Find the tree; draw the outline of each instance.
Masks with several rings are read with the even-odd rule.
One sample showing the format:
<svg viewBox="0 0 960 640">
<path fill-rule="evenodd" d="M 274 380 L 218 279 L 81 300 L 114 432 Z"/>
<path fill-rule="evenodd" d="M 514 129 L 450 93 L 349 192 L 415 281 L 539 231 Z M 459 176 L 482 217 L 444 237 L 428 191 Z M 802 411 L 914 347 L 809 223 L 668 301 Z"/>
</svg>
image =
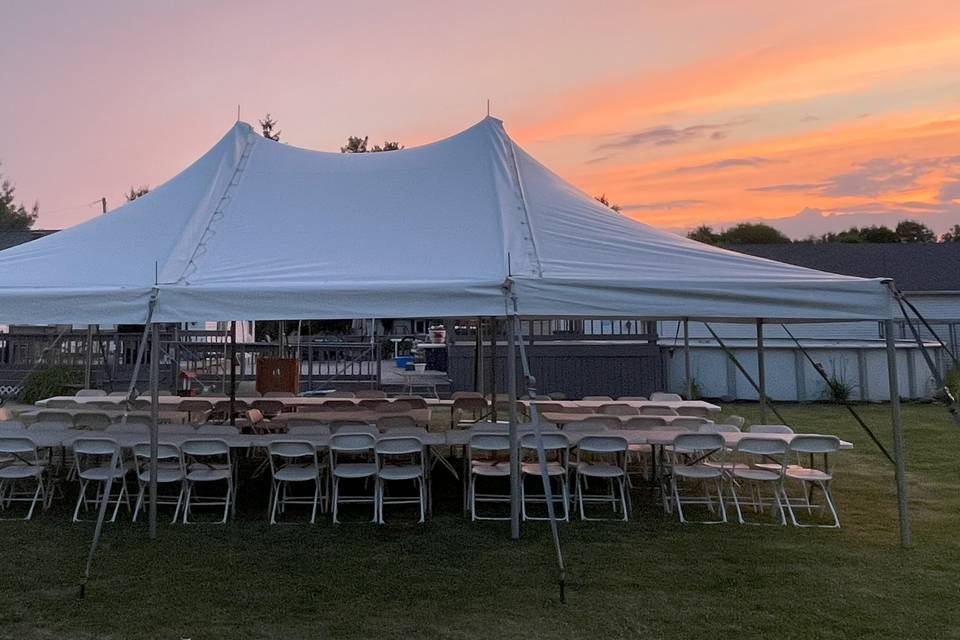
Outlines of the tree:
<svg viewBox="0 0 960 640">
<path fill-rule="evenodd" d="M 277 124 L 277 122 L 273 120 L 270 113 L 266 114 L 265 119 L 259 121 L 262 129 L 262 136 L 273 141 L 279 141 L 281 131 L 279 130 L 274 131 Z"/>
<path fill-rule="evenodd" d="M 848 229 L 837 233 L 831 232 L 824 234 L 820 237 L 820 242 L 827 243 L 895 243 L 901 241 L 896 232 L 888 227 L 880 225 L 860 228 L 852 227 Z"/>
<path fill-rule="evenodd" d="M 688 233 L 687 238 L 698 241 L 706 244 L 715 245 L 719 244 L 720 240 L 720 236 L 713 231 L 712 227 L 705 225 L 701 225 Z"/>
<path fill-rule="evenodd" d="M 614 211 L 619 213 L 621 210 L 621 206 L 617 204 L 613 204 L 609 201 L 604 193 L 599 196 L 595 196 L 595 200 Z"/>
<path fill-rule="evenodd" d="M 131 187 L 129 191 L 123 195 L 128 203 L 140 197 L 149 193 L 150 189 L 149 185 L 141 185 L 137 187 Z"/>
<path fill-rule="evenodd" d="M 346 146 L 340 147 L 341 153 L 356 153 L 379 152 L 400 150 L 404 148 L 398 141 L 385 141 L 383 145 L 375 145 L 368 148 L 368 136 L 361 137 L 353 136 L 349 136 Z"/>
<path fill-rule="evenodd" d="M 901 242 L 915 243 L 920 242 L 932 242 L 936 240 L 936 236 L 930 228 L 919 222 L 912 220 L 903 220 L 898 223 L 895 231 Z"/>
<path fill-rule="evenodd" d="M 791 242 L 789 238 L 780 231 L 768 225 L 761 223 L 741 223 L 720 233 L 719 240 L 721 244 L 779 244 Z"/>
<path fill-rule="evenodd" d="M 29 211 L 21 204 L 14 204 L 14 198 L 15 188 L 9 180 L 1 180 L 0 185 L 0 231 L 27 231 L 34 225 L 38 216 L 38 205 L 36 202 Z"/>
<path fill-rule="evenodd" d="M 960 224 L 954 224 L 948 231 L 941 235 L 940 242 L 960 242 Z"/>
</svg>

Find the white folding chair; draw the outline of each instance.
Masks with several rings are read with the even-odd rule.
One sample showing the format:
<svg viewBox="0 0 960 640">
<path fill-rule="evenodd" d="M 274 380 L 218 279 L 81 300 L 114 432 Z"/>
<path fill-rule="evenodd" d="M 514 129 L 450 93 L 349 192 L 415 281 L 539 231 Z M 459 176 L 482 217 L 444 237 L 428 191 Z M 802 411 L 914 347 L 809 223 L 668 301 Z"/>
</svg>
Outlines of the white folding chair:
<svg viewBox="0 0 960 640">
<path fill-rule="evenodd" d="M 672 504 L 676 506 L 680 523 L 694 522 L 686 519 L 683 510 L 683 504 L 693 504 L 706 505 L 712 514 L 715 509 L 714 501 L 710 491 L 710 483 L 716 488 L 719 507 L 719 519 L 699 522 L 705 524 L 728 522 L 723 499 L 724 467 L 725 442 L 722 435 L 714 433 L 681 433 L 674 437 L 671 447 L 667 451 L 670 457 L 669 481 Z M 680 480 L 702 485 L 703 493 L 698 495 L 680 495 Z M 707 460 L 715 463 L 706 465 Z"/>
<path fill-rule="evenodd" d="M 150 430 L 150 426 L 138 423 L 114 423 L 104 428 L 104 433 L 109 434 L 134 434 L 146 436 L 149 436 Z"/>
<path fill-rule="evenodd" d="M 703 425 L 710 424 L 710 421 L 704 418 L 685 416 L 679 416 L 668 421 L 668 428 L 675 430 L 682 430 L 699 431 Z"/>
<path fill-rule="evenodd" d="M 287 430 L 287 435 L 293 437 L 305 437 L 323 435 L 330 435 L 330 429 L 328 425 L 319 424 L 303 425 L 295 425 L 289 426 Z"/>
<path fill-rule="evenodd" d="M 783 485 L 788 447 L 785 441 L 775 439 L 746 436 L 739 440 L 734 447 L 734 453 L 742 458 L 751 461 L 745 464 L 738 463 L 732 467 L 732 480 L 730 484 L 731 493 L 736 507 L 738 522 L 742 524 L 765 524 L 758 522 L 749 522 L 744 519 L 742 507 L 753 507 L 755 512 L 762 512 L 766 506 L 776 506 L 780 517 L 780 525 L 784 526 L 786 522 L 783 500 Z M 779 468 L 771 469 L 768 463 L 757 464 L 757 460 L 768 460 L 772 457 L 783 461 Z M 773 497 L 773 501 L 763 501 L 761 490 L 764 485 L 769 486 Z M 750 498 L 745 502 L 737 492 L 740 486 L 750 491 Z"/>
<path fill-rule="evenodd" d="M 95 508 L 100 502 L 109 481 L 113 485 L 119 483 L 119 490 L 111 486 L 111 493 L 106 499 L 116 501 L 110 522 L 115 521 L 121 502 L 125 502 L 129 512 L 131 508 L 126 482 L 126 469 L 123 463 L 120 446 L 115 440 L 104 438 L 78 438 L 73 442 L 74 470 L 80 484 L 80 489 L 73 516 L 74 523 L 80 521 L 79 515 L 81 507 L 85 510 L 91 505 Z M 98 489 L 94 498 L 86 498 L 87 487 L 92 482 L 97 483 Z"/>
<path fill-rule="evenodd" d="M 106 391 L 98 389 L 80 389 L 75 393 L 75 397 L 105 397 L 108 395 Z"/>
<path fill-rule="evenodd" d="M 315 524 L 318 505 L 324 504 L 326 499 L 324 470 L 319 461 L 316 446 L 308 441 L 284 440 L 271 442 L 268 447 L 268 453 L 272 479 L 271 490 L 271 507 L 270 524 L 277 524 L 277 515 L 284 512 L 287 504 L 302 504 L 311 505 L 310 523 Z M 314 483 L 313 495 L 294 495 L 289 492 L 290 484 L 301 484 Z"/>
<path fill-rule="evenodd" d="M 41 458 L 33 441 L 24 436 L 2 435 L 0 439 L 0 498 L 0 511 L 7 511 L 13 502 L 29 502 L 30 506 L 24 519 L 29 520 L 32 516 L 38 500 L 45 508 L 48 504 L 47 489 L 45 482 L 46 464 Z M 31 483 L 36 485 L 31 493 L 28 487 Z"/>
<path fill-rule="evenodd" d="M 418 504 L 420 511 L 420 523 L 425 522 L 427 507 L 426 450 L 421 439 L 414 436 L 390 436 L 377 439 L 375 451 L 377 469 L 376 500 L 377 522 L 384 525 L 383 509 L 385 504 Z M 413 482 L 417 490 L 417 496 L 387 496 L 386 486 L 388 482 L 400 482 L 402 481 Z"/>
<path fill-rule="evenodd" d="M 682 416 L 688 416 L 704 418 L 708 418 L 710 413 L 708 409 L 704 407 L 685 406 L 681 406 L 676 409 L 677 413 Z"/>
<path fill-rule="evenodd" d="M 203 437 L 214 436 L 235 436 L 239 435 L 240 431 L 239 427 L 226 424 L 201 424 L 195 431 L 198 435 Z"/>
<path fill-rule="evenodd" d="M 614 513 L 621 510 L 623 522 L 629 520 L 629 496 L 626 489 L 628 442 L 625 437 L 614 435 L 589 435 L 581 438 L 575 449 L 575 459 L 573 466 L 575 471 L 576 497 L 581 520 L 610 520 L 610 518 L 601 518 L 587 517 L 584 504 L 593 503 L 611 504 Z M 600 494 L 586 494 L 588 479 L 606 481 L 609 485 L 609 492 Z M 619 489 L 619 498 L 614 490 Z"/>
<path fill-rule="evenodd" d="M 510 478 L 510 467 L 508 462 L 500 459 L 509 456 L 510 444 L 509 436 L 504 433 L 471 433 L 467 446 L 465 457 L 468 467 L 466 502 L 471 514 L 471 520 L 509 520 L 511 516 L 484 516 L 478 515 L 477 505 L 481 503 L 509 503 L 511 499 L 508 483 L 507 493 L 477 492 L 477 479 L 484 478 L 488 480 Z"/>
<path fill-rule="evenodd" d="M 79 413 L 73 416 L 73 423 L 76 428 L 99 431 L 103 431 L 114 422 L 109 414 L 101 412 L 85 412 Z"/>
<path fill-rule="evenodd" d="M 186 467 L 186 495 L 182 518 L 183 524 L 188 524 L 191 511 L 193 507 L 223 506 L 223 515 L 221 523 L 226 523 L 229 515 L 235 510 L 236 498 L 236 490 L 233 472 L 234 468 L 229 445 L 224 440 L 210 438 L 187 439 L 180 446 Z M 226 483 L 225 496 L 201 496 L 196 494 L 196 486 L 203 485 Z"/>
<path fill-rule="evenodd" d="M 627 416 L 636 416 L 640 414 L 639 409 L 627 404 L 615 404 L 607 404 L 599 406 L 597 413 L 606 415 Z"/>
<path fill-rule="evenodd" d="M 171 523 L 176 523 L 183 503 L 186 486 L 186 471 L 182 452 L 177 445 L 169 443 L 158 443 L 157 464 L 157 480 L 158 488 L 157 505 L 175 506 Z M 144 500 L 145 494 L 150 482 L 150 443 L 138 443 L 133 446 L 133 456 L 139 489 L 133 513 L 132 520 L 136 521 Z M 173 485 L 177 485 L 177 492 L 175 501 L 171 496 L 162 496 L 159 492 L 160 485 Z"/>
<path fill-rule="evenodd" d="M 786 479 L 798 482 L 804 490 L 800 500 L 791 499 L 784 488 L 785 501 L 793 524 L 798 527 L 840 528 L 840 522 L 832 495 L 831 484 L 833 478 L 830 455 L 837 452 L 840 447 L 840 441 L 836 436 L 814 435 L 795 435 L 788 445 L 788 452 L 798 454 L 810 454 L 811 467 L 784 464 L 784 474 Z M 807 509 L 809 515 L 815 509 L 821 510 L 828 509 L 833 519 L 832 524 L 801 523 L 796 519 L 795 506 Z M 812 495 L 815 488 L 819 488 L 824 496 L 825 504 L 817 505 L 813 503 Z M 813 462 L 815 454 L 823 454 L 824 466 L 822 470 L 815 467 Z"/>
<path fill-rule="evenodd" d="M 650 401 L 658 401 L 662 402 L 671 401 L 682 401 L 683 399 L 679 394 L 664 392 L 653 392 L 650 396 Z"/>
<path fill-rule="evenodd" d="M 647 404 L 640 407 L 640 415 L 647 415 L 675 416 L 679 415 L 676 410 L 669 406 L 663 405 Z"/>
<path fill-rule="evenodd" d="M 559 495 L 552 494 L 554 504 L 563 503 L 563 522 L 569 522 L 569 471 L 570 449 L 569 440 L 561 433 L 541 433 L 545 456 L 548 481 L 552 483 L 554 479 L 559 480 Z M 524 479 L 535 478 L 542 483 L 542 471 L 539 459 L 539 450 L 535 433 L 529 433 L 522 436 L 520 444 L 524 460 L 521 463 L 521 496 L 522 516 L 524 520 L 547 520 L 547 517 L 529 515 L 527 508 L 528 502 L 546 504 L 547 498 L 544 493 L 527 493 Z"/>
<path fill-rule="evenodd" d="M 373 457 L 376 441 L 374 435 L 368 432 L 335 433 L 331 436 L 329 445 L 330 457 L 330 466 L 333 485 L 332 493 L 333 513 L 333 523 L 338 524 L 339 507 L 341 503 L 370 504 L 374 506 L 373 522 L 377 522 L 376 495 L 375 490 L 369 495 L 354 494 L 348 495 L 342 492 L 340 486 L 342 481 L 363 481 L 368 484 L 370 480 L 376 480 L 377 472 L 377 464 Z M 342 457 L 347 457 L 349 461 L 344 461 Z"/>
</svg>

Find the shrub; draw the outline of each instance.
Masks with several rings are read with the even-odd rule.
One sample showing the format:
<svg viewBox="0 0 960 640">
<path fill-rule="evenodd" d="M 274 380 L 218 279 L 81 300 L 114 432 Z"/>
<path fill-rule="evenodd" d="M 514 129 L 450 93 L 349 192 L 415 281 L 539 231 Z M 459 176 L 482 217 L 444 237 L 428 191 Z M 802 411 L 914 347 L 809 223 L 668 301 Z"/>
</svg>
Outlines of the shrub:
<svg viewBox="0 0 960 640">
<path fill-rule="evenodd" d="M 854 387 L 842 379 L 832 375 L 827 382 L 825 391 L 826 399 L 832 402 L 840 404 L 848 402 Z"/>
<path fill-rule="evenodd" d="M 18 398 L 19 401 L 28 404 L 32 404 L 39 400 L 53 396 L 62 395 L 69 392 L 69 385 L 78 384 L 81 380 L 81 374 L 80 370 L 63 367 L 45 367 L 37 369 L 30 374 L 24 382 L 22 390 Z"/>
</svg>

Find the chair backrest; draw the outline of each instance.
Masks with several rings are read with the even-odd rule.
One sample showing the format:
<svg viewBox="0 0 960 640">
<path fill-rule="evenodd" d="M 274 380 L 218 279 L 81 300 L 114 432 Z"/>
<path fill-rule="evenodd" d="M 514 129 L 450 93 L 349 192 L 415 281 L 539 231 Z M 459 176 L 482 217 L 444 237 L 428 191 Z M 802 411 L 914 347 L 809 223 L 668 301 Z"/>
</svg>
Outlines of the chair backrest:
<svg viewBox="0 0 960 640">
<path fill-rule="evenodd" d="M 107 438 L 88 438 L 82 437 L 74 440 L 72 446 L 75 456 L 89 455 L 94 456 L 102 456 L 116 454 L 119 462 L 120 450 L 120 446 L 115 440 Z"/>
<path fill-rule="evenodd" d="M 727 418 L 723 421 L 727 424 L 731 424 L 739 428 L 737 429 L 741 431 L 745 424 L 745 418 L 741 416 L 737 415 L 731 415 L 726 417 Z"/>
<path fill-rule="evenodd" d="M 571 412 L 561 404 L 550 402 L 536 402 L 535 405 L 537 411 L 541 414 L 548 412 L 553 412 L 558 413 Z"/>
<path fill-rule="evenodd" d="M 98 389 L 80 389 L 75 393 L 75 397 L 105 397 L 108 395 L 106 391 Z"/>
<path fill-rule="evenodd" d="M 85 413 L 74 414 L 73 422 L 75 427 L 92 430 L 103 430 L 113 423 L 111 416 L 105 413 Z"/>
<path fill-rule="evenodd" d="M 288 436 L 300 436 L 298 437 L 321 435 L 330 435 L 330 427 L 327 425 L 313 424 L 311 425 L 293 425 L 288 427 L 287 432 Z"/>
<path fill-rule="evenodd" d="M 470 412 L 484 411 L 488 406 L 487 400 L 481 396 L 478 397 L 468 396 L 453 399 L 452 411 L 457 412 L 469 411 Z"/>
<path fill-rule="evenodd" d="M 679 453 L 693 453 L 697 452 L 718 450 L 722 451 L 725 447 L 725 441 L 722 435 L 717 433 L 708 433 L 693 432 L 677 434 L 673 439 L 672 443 L 674 452 Z"/>
<path fill-rule="evenodd" d="M 284 463 L 294 459 L 311 459 L 315 467 L 317 464 L 317 453 L 315 445 L 307 441 L 291 440 L 278 440 L 270 442 L 268 446 L 268 452 L 271 459 L 271 467 L 276 471 L 276 462 Z M 275 462 L 274 458 L 279 459 Z"/>
<path fill-rule="evenodd" d="M 794 430 L 790 426 L 779 424 L 755 424 L 748 427 L 748 432 L 753 433 L 789 434 L 793 434 Z"/>
<path fill-rule="evenodd" d="M 355 397 L 362 399 L 383 399 L 387 397 L 385 392 L 381 390 L 371 389 L 365 390 L 359 390 L 355 392 Z"/>
<path fill-rule="evenodd" d="M 702 418 L 687 416 L 674 418 L 668 422 L 670 428 L 677 429 L 684 429 L 696 431 L 702 431 L 701 427 L 706 424 L 711 424 L 709 420 Z"/>
<path fill-rule="evenodd" d="M 344 421 L 336 421 L 330 425 L 331 430 L 335 435 L 344 434 L 365 434 L 375 436 L 379 434 L 379 430 L 376 425 L 364 423 Z"/>
<path fill-rule="evenodd" d="M 158 443 L 158 450 L 157 459 L 166 461 L 175 460 L 179 463 L 179 467 L 183 470 L 183 457 L 179 446 L 171 443 L 161 443 Z M 149 469 L 149 462 L 151 457 L 150 444 L 145 442 L 137 443 L 133 446 L 134 461 L 140 469 Z"/>
<path fill-rule="evenodd" d="M 359 407 L 368 410 L 376 410 L 379 408 L 384 406 L 389 407 L 391 404 L 390 400 L 386 398 L 366 398 L 361 400 L 357 403 Z"/>
<path fill-rule="evenodd" d="M 403 427 L 389 427 L 381 431 L 382 437 L 413 436 L 420 438 L 421 440 L 427 437 L 428 432 L 425 428 L 418 426 L 405 426 Z"/>
<path fill-rule="evenodd" d="M 135 399 L 131 404 L 133 410 L 142 411 L 150 411 L 152 408 L 152 404 L 151 400 L 147 399 Z"/>
<path fill-rule="evenodd" d="M 316 427 L 323 426 L 329 431 L 329 424 L 325 421 L 317 417 L 291 417 L 283 421 L 283 424 L 288 425 L 288 430 L 297 427 Z"/>
<path fill-rule="evenodd" d="M 50 409 L 74 409 L 81 405 L 72 399 L 51 399 L 46 402 L 45 406 Z"/>
<path fill-rule="evenodd" d="M 105 433 L 133 433 L 147 435 L 149 434 L 150 429 L 148 425 L 133 423 L 114 423 L 107 426 L 104 430 Z"/>
<path fill-rule="evenodd" d="M 420 396 L 398 396 L 394 402 L 403 402 L 407 403 L 410 409 L 424 409 L 428 407 L 426 400 Z"/>
<path fill-rule="evenodd" d="M 158 432 L 161 434 L 168 434 L 172 435 L 177 434 L 183 435 L 184 434 L 194 434 L 198 431 L 191 424 L 178 424 L 162 423 L 158 425 Z"/>
<path fill-rule="evenodd" d="M 663 405 L 648 404 L 641 407 L 640 412 L 641 415 L 661 415 L 674 416 L 679 415 L 676 410 L 671 407 Z"/>
<path fill-rule="evenodd" d="M 125 415 L 118 415 L 112 420 L 116 424 L 141 425 L 148 427 L 152 426 L 152 417 L 141 413 L 130 413 Z"/>
<path fill-rule="evenodd" d="M 213 410 L 214 405 L 210 401 L 201 399 L 185 399 L 180 401 L 176 410 L 182 412 L 192 412 L 190 413 L 209 411 Z"/>
<path fill-rule="evenodd" d="M 598 409 L 598 413 L 602 414 L 628 416 L 639 415 L 640 413 L 638 408 L 625 404 L 606 404 L 600 406 Z"/>
<path fill-rule="evenodd" d="M 124 390 L 120 391 L 112 391 L 108 393 L 108 397 L 124 397 L 128 396 L 128 391 Z"/>
<path fill-rule="evenodd" d="M 23 423 L 19 421 L 9 420 L 4 421 L 0 422 L 0 433 L 5 432 L 24 431 L 26 428 Z"/>
<path fill-rule="evenodd" d="M 703 407 L 681 406 L 676 408 L 676 412 L 680 415 L 684 416 L 699 417 L 707 418 L 709 414 L 709 410 Z"/>
<path fill-rule="evenodd" d="M 273 417 L 281 413 L 285 407 L 284 403 L 278 400 L 264 399 L 259 399 L 251 402 L 251 410 L 256 410 L 260 412 L 262 416 Z"/>
<path fill-rule="evenodd" d="M 240 431 L 238 427 L 226 424 L 203 424 L 198 427 L 196 431 L 198 435 L 204 436 L 213 435 L 239 435 Z"/>
<path fill-rule="evenodd" d="M 788 445 L 791 452 L 813 454 L 823 454 L 832 453 L 838 451 L 840 447 L 840 440 L 836 436 L 803 434 L 794 436 Z"/>
<path fill-rule="evenodd" d="M 193 458 L 220 457 L 225 457 L 229 462 L 230 458 L 230 447 L 224 440 L 213 438 L 197 438 L 184 440 L 180 447 L 184 455 Z"/>
<path fill-rule="evenodd" d="M 506 433 L 509 428 L 509 423 L 505 422 L 498 422 L 494 423 L 489 421 L 481 421 L 471 425 L 469 429 L 470 433 Z"/>
<path fill-rule="evenodd" d="M 649 399 L 644 396 L 619 396 L 617 399 L 620 401 L 646 401 Z"/>
<path fill-rule="evenodd" d="M 264 422 L 264 417 L 263 413 L 259 410 L 254 408 L 250 408 L 245 413 L 245 417 L 250 425 L 257 425 Z"/>
<path fill-rule="evenodd" d="M 367 433 L 350 432 L 346 433 L 336 433 L 331 436 L 329 444 L 329 449 L 333 452 L 355 452 L 370 451 L 374 449 L 376 440 L 373 434 Z"/>
<path fill-rule="evenodd" d="M 472 391 L 458 391 L 451 394 L 450 398 L 455 401 L 459 399 L 463 398 L 486 399 L 483 393 Z"/>
<path fill-rule="evenodd" d="M 580 439 L 577 445 L 578 452 L 589 453 L 606 454 L 627 452 L 628 446 L 628 441 L 623 436 L 609 435 L 587 435 Z"/>
<path fill-rule="evenodd" d="M 585 424 L 593 425 L 606 430 L 617 430 L 623 427 L 624 421 L 620 417 L 613 415 L 586 415 L 578 422 Z"/>
<path fill-rule="evenodd" d="M 664 392 L 653 392 L 650 396 L 650 401 L 682 401 L 683 399 L 679 394 Z"/>
<path fill-rule="evenodd" d="M 358 403 L 348 399 L 334 399 L 324 402 L 322 405 L 323 409 L 329 411 L 350 411 L 358 409 Z"/>
<path fill-rule="evenodd" d="M 37 432 L 51 432 L 69 429 L 73 427 L 72 422 L 35 422 L 28 427 L 28 431 Z"/>
<path fill-rule="evenodd" d="M 761 456 L 778 456 L 786 454 L 788 450 L 788 444 L 783 440 L 772 438 L 758 438 L 747 435 L 739 440 L 735 445 L 734 450 L 739 453 Z"/>
<path fill-rule="evenodd" d="M 741 430 L 734 425 L 723 423 L 711 423 L 707 422 L 699 424 L 699 425 L 697 430 L 701 433 L 739 433 Z"/>
<path fill-rule="evenodd" d="M 416 420 L 412 416 L 406 415 L 384 415 L 377 418 L 376 423 L 377 428 L 381 430 L 400 427 L 418 427 Z"/>
<path fill-rule="evenodd" d="M 590 395 L 586 396 L 583 396 L 582 400 L 587 401 L 601 401 L 610 402 L 614 400 L 611 396 L 599 395 Z"/>
<path fill-rule="evenodd" d="M 563 433 L 555 432 L 549 433 L 541 433 L 543 448 L 548 451 L 568 450 L 570 446 L 569 439 Z M 521 437 L 520 444 L 521 448 L 531 450 L 538 450 L 537 437 L 535 433 L 526 433 Z"/>
<path fill-rule="evenodd" d="M 378 455 L 393 455 L 422 454 L 424 450 L 424 445 L 421 439 L 415 436 L 403 435 L 390 435 L 381 437 L 376 441 L 375 450 Z"/>
<path fill-rule="evenodd" d="M 40 461 L 36 446 L 34 442 L 28 438 L 23 436 L 0 435 L 0 455 L 14 455 L 20 463 L 31 465 L 38 465 Z"/>
<path fill-rule="evenodd" d="M 213 407 L 213 411 L 217 413 L 221 413 L 225 415 L 229 414 L 231 404 L 231 400 L 218 400 Z M 234 412 L 239 414 L 247 410 L 249 406 L 246 401 L 238 399 L 234 401 Z"/>
<path fill-rule="evenodd" d="M 354 393 L 349 391 L 334 391 L 323 396 L 326 398 L 352 398 L 356 397 Z"/>
<path fill-rule="evenodd" d="M 624 423 L 623 428 L 630 430 L 666 430 L 668 423 L 662 416 L 647 416 L 641 415 L 639 416 L 631 417 Z"/>
<path fill-rule="evenodd" d="M 577 422 L 570 422 L 563 425 L 562 430 L 564 433 L 573 434 L 595 434 L 608 431 L 609 429 L 604 422 L 593 422 L 579 421 Z"/>
<path fill-rule="evenodd" d="M 488 433 L 472 433 L 469 438 L 467 447 L 468 451 L 468 457 L 475 451 L 510 451 L 510 441 L 509 436 L 505 433 Z"/>
<path fill-rule="evenodd" d="M 41 410 L 38 411 L 34 420 L 34 423 L 47 422 L 52 422 L 73 424 L 73 414 L 69 412 L 60 410 Z"/>
</svg>

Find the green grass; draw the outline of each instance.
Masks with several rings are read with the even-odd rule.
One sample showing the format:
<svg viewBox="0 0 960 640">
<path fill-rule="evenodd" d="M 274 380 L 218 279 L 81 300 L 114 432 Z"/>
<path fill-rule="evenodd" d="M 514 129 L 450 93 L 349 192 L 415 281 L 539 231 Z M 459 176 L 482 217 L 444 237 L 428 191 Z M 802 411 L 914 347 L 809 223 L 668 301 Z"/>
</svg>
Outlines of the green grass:
<svg viewBox="0 0 960 640">
<path fill-rule="evenodd" d="M 892 468 L 841 408 L 822 406 L 780 406 L 786 418 L 803 430 L 837 434 L 857 445 L 837 458 L 835 493 L 845 528 L 838 531 L 729 526 L 682 526 L 660 512 L 647 494 L 637 492 L 635 520 L 628 524 L 575 522 L 560 529 L 569 569 L 567 605 L 558 602 L 555 563 L 546 524 L 526 524 L 520 542 L 511 541 L 505 523 L 470 524 L 459 515 L 457 495 L 439 488 L 439 512 L 426 527 L 395 522 L 379 529 L 355 516 L 353 523 L 271 527 L 264 523 L 265 497 L 246 491 L 239 520 L 229 525 L 161 526 L 157 542 L 147 541 L 145 525 L 124 521 L 106 527 L 85 602 L 77 600 L 77 587 L 93 525 L 70 525 L 64 503 L 31 522 L 0 522 L 0 637 L 7 638 L 531 638 L 960 638 L 960 432 L 940 406 L 904 406 L 914 547 L 900 549 Z M 867 406 L 861 412 L 887 443 L 890 439 L 887 407 Z M 756 420 L 755 406 L 739 405 L 728 409 Z"/>
</svg>

